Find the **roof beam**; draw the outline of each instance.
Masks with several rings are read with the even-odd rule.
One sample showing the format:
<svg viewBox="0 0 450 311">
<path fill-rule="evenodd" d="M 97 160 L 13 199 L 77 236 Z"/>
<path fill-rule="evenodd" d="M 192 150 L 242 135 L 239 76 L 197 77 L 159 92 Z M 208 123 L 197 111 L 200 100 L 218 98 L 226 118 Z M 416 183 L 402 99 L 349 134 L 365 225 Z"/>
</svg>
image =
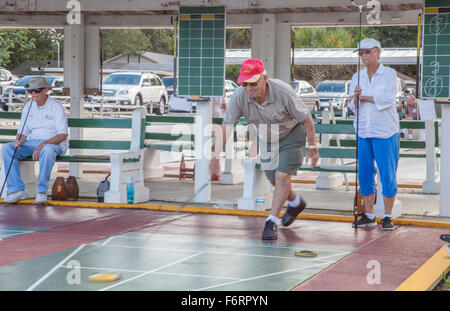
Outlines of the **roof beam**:
<svg viewBox="0 0 450 311">
<path fill-rule="evenodd" d="M 171 17 L 176 15 L 87 15 L 85 18 L 85 25 L 98 25 L 104 29 L 119 29 L 172 28 Z M 304 13 L 276 14 L 277 23 L 287 23 L 291 24 L 295 27 L 306 27 L 331 26 L 342 27 L 355 26 L 359 24 L 359 13 Z M 0 15 L 0 28 L 62 28 L 66 23 L 66 15 L 8 14 L 10 15 Z M 417 16 L 422 10 L 411 10 L 407 11 L 392 11 L 382 12 L 380 26 L 409 25 L 417 25 Z M 229 14 L 227 17 L 227 27 L 249 27 L 255 24 L 261 24 L 262 14 Z M 365 18 L 363 18 L 363 25 L 368 25 Z"/>
<path fill-rule="evenodd" d="M 167 10 L 178 10 L 179 5 L 188 6 L 193 6 L 197 5 L 208 6 L 212 3 L 219 5 L 225 5 L 229 10 L 238 9 L 270 9 L 303 8 L 346 7 L 353 7 L 349 0 L 279 0 L 275 1 L 271 0 L 188 0 L 169 1 L 163 0 L 158 1 L 138 0 L 130 0 L 126 1 L 120 0 L 98 0 L 94 1 L 90 0 L 77 0 L 80 4 L 82 12 L 103 12 L 107 11 L 126 12 L 136 12 L 148 10 L 162 11 Z M 0 0 L 0 12 L 67 12 L 71 9 L 67 8 L 68 1 L 56 0 L 41 0 L 37 1 L 23 0 Z M 398 4 L 411 4 L 423 6 L 423 0 L 382 0 L 382 6 L 386 6 Z M 367 1 L 356 0 L 356 3 L 367 3 Z M 357 7 L 352 9 L 357 11 Z"/>
</svg>

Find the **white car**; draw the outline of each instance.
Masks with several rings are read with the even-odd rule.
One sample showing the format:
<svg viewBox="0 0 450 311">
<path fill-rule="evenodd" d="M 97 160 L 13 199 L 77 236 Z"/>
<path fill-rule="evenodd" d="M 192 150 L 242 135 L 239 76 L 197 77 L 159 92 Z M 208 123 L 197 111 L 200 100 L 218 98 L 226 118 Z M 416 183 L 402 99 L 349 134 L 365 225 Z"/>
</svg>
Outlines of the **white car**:
<svg viewBox="0 0 450 311">
<path fill-rule="evenodd" d="M 19 79 L 11 73 L 11 72 L 4 68 L 0 68 L 0 94 L 3 93 L 3 87 L 12 85 Z"/>
<path fill-rule="evenodd" d="M 130 105 L 141 106 L 145 105 L 150 113 L 156 112 L 158 114 L 163 114 L 168 112 L 168 97 L 166 88 L 158 76 L 150 73 L 122 72 L 109 74 L 103 81 L 102 92 L 105 99 L 111 102 L 122 105 Z"/>
<path fill-rule="evenodd" d="M 187 100 L 186 96 L 178 96 L 175 98 L 171 94 L 169 102 L 169 111 L 174 112 L 187 112 L 196 113 L 196 102 Z M 228 104 L 231 97 L 233 93 L 239 86 L 234 82 L 230 80 L 224 80 L 224 95 L 226 103 Z"/>
<path fill-rule="evenodd" d="M 329 108 L 331 102 L 335 110 L 342 110 L 347 107 L 349 88 L 350 84 L 350 80 L 325 80 L 320 83 L 316 88 L 317 93 L 319 94 L 320 100 L 320 109 Z"/>
<path fill-rule="evenodd" d="M 228 104 L 230 99 L 234 92 L 239 86 L 234 82 L 230 80 L 225 80 L 224 85 L 224 91 L 226 103 Z"/>
<path fill-rule="evenodd" d="M 316 91 L 313 86 L 306 81 L 300 80 L 294 80 L 293 87 L 294 90 L 297 94 L 302 100 L 309 109 L 310 111 L 315 110 L 319 110 L 320 106 L 320 101 L 318 93 Z"/>
</svg>

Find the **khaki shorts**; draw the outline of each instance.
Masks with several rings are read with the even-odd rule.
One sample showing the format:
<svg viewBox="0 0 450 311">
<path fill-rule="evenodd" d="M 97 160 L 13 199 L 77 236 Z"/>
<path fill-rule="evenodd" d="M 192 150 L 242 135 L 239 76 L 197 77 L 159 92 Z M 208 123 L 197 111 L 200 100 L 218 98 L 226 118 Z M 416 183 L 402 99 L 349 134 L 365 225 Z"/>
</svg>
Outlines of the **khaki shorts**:
<svg viewBox="0 0 450 311">
<path fill-rule="evenodd" d="M 273 155 L 278 159 L 274 159 L 279 163 L 272 164 L 273 169 L 264 170 L 263 159 L 261 159 L 263 169 L 268 180 L 273 183 L 275 182 L 275 175 L 277 171 L 292 175 L 296 175 L 298 169 L 302 164 L 304 156 L 304 149 L 306 141 L 306 134 L 303 125 L 299 123 L 291 131 L 287 136 L 280 140 L 278 148 L 278 153 Z M 267 144 L 268 151 L 271 152 L 271 144 Z"/>
</svg>

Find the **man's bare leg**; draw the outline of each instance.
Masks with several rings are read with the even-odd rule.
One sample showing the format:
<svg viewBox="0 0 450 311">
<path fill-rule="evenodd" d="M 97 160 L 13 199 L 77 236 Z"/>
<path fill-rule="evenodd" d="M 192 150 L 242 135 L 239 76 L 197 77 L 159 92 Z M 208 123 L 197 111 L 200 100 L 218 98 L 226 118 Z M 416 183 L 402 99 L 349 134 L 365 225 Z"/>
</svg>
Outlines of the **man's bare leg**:
<svg viewBox="0 0 450 311">
<path fill-rule="evenodd" d="M 288 197 L 295 197 L 291 190 L 291 175 L 285 173 L 277 172 L 275 174 L 275 182 L 271 184 L 275 186 L 274 194 L 272 199 L 272 203 L 271 212 L 266 221 L 264 229 L 262 235 L 262 240 L 273 240 L 277 239 L 277 224 L 278 216 L 280 212 Z"/>
<path fill-rule="evenodd" d="M 272 200 L 271 215 L 278 217 L 279 214 L 287 199 L 291 201 L 295 199 L 295 193 L 292 192 L 291 187 L 291 175 L 284 173 L 280 172 L 276 172 L 275 177 L 275 184 L 272 183 L 275 187 L 273 198 Z"/>
</svg>

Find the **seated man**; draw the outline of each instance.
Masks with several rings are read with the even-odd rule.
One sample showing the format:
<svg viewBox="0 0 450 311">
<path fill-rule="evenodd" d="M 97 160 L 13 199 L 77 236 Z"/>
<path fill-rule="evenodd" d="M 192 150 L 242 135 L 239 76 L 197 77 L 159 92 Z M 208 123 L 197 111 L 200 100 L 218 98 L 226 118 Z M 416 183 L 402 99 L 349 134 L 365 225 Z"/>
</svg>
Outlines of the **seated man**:
<svg viewBox="0 0 450 311">
<path fill-rule="evenodd" d="M 43 77 L 33 77 L 25 87 L 30 94 L 32 98 L 25 106 L 22 113 L 19 129 L 15 141 L 5 144 L 2 151 L 4 169 L 7 170 L 10 166 L 10 172 L 5 172 L 8 194 L 3 203 L 14 203 L 27 197 L 25 190 L 25 185 L 20 176 L 19 160 L 31 156 L 35 161 L 39 161 L 40 170 L 39 175 L 36 198 L 36 203 L 43 203 L 47 202 L 47 193 L 51 172 L 57 155 L 63 155 L 69 148 L 67 119 L 64 108 L 61 103 L 50 97 L 47 94 L 52 87 Z"/>
</svg>

